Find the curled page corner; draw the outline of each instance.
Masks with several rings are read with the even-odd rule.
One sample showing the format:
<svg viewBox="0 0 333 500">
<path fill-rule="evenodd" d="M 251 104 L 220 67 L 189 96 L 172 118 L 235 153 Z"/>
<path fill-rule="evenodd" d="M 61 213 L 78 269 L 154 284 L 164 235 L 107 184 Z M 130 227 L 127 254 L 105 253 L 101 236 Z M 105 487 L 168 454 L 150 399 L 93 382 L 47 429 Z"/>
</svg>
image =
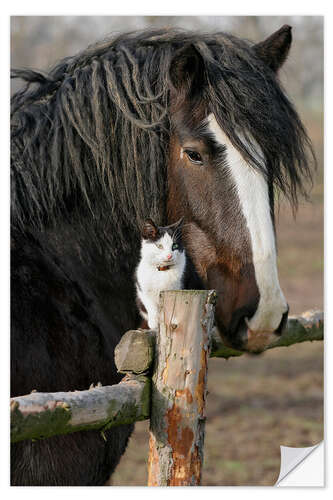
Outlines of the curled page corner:
<svg viewBox="0 0 333 500">
<path fill-rule="evenodd" d="M 324 443 L 323 441 L 311 447 L 297 448 L 294 447 L 280 446 L 281 459 L 279 476 L 275 486 L 324 486 Z M 316 449 L 317 453 L 313 453 Z"/>
</svg>

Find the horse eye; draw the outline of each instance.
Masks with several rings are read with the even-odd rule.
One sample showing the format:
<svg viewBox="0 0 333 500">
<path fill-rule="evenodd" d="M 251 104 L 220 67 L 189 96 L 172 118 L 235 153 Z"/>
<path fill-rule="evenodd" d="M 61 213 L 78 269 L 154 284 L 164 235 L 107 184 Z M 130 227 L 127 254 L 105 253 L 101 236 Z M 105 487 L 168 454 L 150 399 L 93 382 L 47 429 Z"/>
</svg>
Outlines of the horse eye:
<svg viewBox="0 0 333 500">
<path fill-rule="evenodd" d="M 188 156 L 189 160 L 193 163 L 202 165 L 203 163 L 202 157 L 201 156 L 198 152 L 191 150 L 186 149 L 185 151 L 184 149 L 185 154 Z"/>
</svg>

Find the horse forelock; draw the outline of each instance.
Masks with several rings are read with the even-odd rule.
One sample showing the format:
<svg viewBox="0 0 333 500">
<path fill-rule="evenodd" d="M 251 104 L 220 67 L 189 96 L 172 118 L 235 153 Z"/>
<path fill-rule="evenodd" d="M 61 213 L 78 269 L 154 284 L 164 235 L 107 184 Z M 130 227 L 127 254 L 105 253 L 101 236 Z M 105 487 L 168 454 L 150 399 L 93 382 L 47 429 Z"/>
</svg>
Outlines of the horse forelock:
<svg viewBox="0 0 333 500">
<path fill-rule="evenodd" d="M 42 226 L 56 221 L 60 213 L 69 213 L 76 202 L 90 213 L 107 210 L 117 229 L 119 238 L 126 238 L 121 229 L 123 221 L 136 229 L 144 218 L 151 216 L 159 223 L 165 223 L 166 175 L 169 140 L 172 133 L 170 111 L 170 86 L 169 71 L 175 50 L 186 44 L 193 44 L 200 53 L 204 63 L 205 83 L 203 89 L 198 89 L 197 102 L 203 101 L 234 145 L 255 168 L 261 167 L 249 145 L 251 136 L 261 147 L 273 182 L 295 203 L 297 199 L 297 188 L 304 192 L 302 180 L 310 177 L 308 152 L 312 153 L 311 145 L 296 113 L 284 94 L 271 70 L 263 65 L 254 54 L 249 43 L 223 33 L 205 35 L 177 30 L 161 30 L 150 32 L 130 33 L 102 42 L 73 57 L 64 59 L 47 74 L 30 71 L 17 71 L 14 76 L 23 78 L 28 84 L 13 97 L 12 170 L 13 222 Z M 240 143 L 239 130 L 247 140 Z"/>
</svg>

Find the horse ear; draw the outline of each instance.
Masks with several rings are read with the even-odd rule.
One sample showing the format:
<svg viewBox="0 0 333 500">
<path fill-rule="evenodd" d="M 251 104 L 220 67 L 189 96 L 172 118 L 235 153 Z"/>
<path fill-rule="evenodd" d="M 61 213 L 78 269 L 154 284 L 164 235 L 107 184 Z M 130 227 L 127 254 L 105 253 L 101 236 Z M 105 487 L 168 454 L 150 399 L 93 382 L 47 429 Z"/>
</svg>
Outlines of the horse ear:
<svg viewBox="0 0 333 500">
<path fill-rule="evenodd" d="M 144 239 L 155 240 L 157 239 L 158 233 L 158 228 L 154 222 L 150 219 L 147 219 L 144 223 L 142 230 L 142 236 Z"/>
<path fill-rule="evenodd" d="M 202 87 L 204 79 L 204 63 L 202 57 L 193 44 L 188 44 L 177 51 L 171 61 L 169 70 L 169 74 L 172 85 L 178 91 L 185 89 L 186 93 Z"/>
<path fill-rule="evenodd" d="M 282 66 L 286 59 L 292 42 L 291 27 L 287 25 L 283 25 L 279 30 L 275 32 L 269 37 L 263 41 L 253 46 L 253 49 L 259 58 L 266 64 L 275 72 Z"/>
</svg>

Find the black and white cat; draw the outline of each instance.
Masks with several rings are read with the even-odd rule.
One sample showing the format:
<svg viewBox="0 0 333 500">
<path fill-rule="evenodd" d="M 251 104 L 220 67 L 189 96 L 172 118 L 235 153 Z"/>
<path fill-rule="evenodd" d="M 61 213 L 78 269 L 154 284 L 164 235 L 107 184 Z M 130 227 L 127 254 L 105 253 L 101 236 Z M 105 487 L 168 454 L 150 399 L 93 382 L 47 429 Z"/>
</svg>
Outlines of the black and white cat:
<svg viewBox="0 0 333 500">
<path fill-rule="evenodd" d="M 186 264 L 186 257 L 184 248 L 182 244 L 181 233 L 182 219 L 174 224 L 166 227 L 159 227 L 150 219 L 145 221 L 142 231 L 141 254 L 141 258 L 136 271 L 136 281 L 137 303 L 141 316 L 146 320 L 150 329 L 157 329 L 158 325 L 158 308 L 160 291 L 184 289 L 184 275 Z"/>
</svg>

